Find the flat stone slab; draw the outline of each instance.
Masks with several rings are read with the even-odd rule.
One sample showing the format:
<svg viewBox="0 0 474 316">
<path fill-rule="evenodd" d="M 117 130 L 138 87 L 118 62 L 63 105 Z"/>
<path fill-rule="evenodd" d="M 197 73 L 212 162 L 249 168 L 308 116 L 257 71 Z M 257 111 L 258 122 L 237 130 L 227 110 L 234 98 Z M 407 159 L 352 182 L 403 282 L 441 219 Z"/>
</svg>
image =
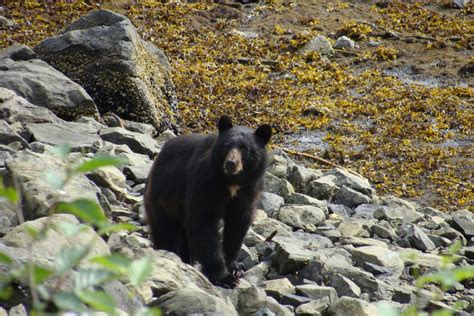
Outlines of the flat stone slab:
<svg viewBox="0 0 474 316">
<path fill-rule="evenodd" d="M 32 134 L 33 139 L 42 143 L 54 146 L 68 143 L 73 151 L 79 151 L 85 149 L 93 148 L 95 143 L 101 142 L 101 139 L 98 134 L 98 130 L 93 127 L 92 125 L 83 123 L 71 122 L 61 121 L 63 122 L 43 123 L 29 123 L 25 125 L 28 132 Z"/>
</svg>

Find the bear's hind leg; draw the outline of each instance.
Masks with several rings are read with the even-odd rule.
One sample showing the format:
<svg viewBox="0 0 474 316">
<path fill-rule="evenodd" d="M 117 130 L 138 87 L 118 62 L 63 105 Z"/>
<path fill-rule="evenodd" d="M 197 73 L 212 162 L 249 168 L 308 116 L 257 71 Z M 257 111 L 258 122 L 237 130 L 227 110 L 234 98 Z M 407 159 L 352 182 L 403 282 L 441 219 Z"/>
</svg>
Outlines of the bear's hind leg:
<svg viewBox="0 0 474 316">
<path fill-rule="evenodd" d="M 151 234 L 153 245 L 155 249 L 161 249 L 173 252 L 180 256 L 180 249 L 182 226 L 177 222 L 165 215 L 162 210 L 155 210 L 155 214 L 153 219 L 150 223 L 151 229 Z"/>
</svg>

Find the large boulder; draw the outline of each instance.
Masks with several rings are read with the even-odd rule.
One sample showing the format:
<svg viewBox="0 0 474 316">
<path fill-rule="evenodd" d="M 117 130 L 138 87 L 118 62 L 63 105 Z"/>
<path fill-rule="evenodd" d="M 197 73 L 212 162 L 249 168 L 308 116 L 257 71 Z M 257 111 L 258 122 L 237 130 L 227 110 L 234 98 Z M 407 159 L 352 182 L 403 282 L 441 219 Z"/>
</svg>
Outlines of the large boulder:
<svg viewBox="0 0 474 316">
<path fill-rule="evenodd" d="M 152 305 L 160 307 L 166 315 L 191 315 L 189 314 L 198 315 L 208 314 L 229 315 L 238 315 L 234 307 L 219 297 L 213 296 L 196 287 L 188 286 L 163 295 L 156 300 Z"/>
<path fill-rule="evenodd" d="M 45 123 L 28 123 L 24 125 L 27 131 L 31 136 L 33 140 L 49 145 L 54 146 L 60 145 L 66 143 L 70 145 L 72 151 L 91 151 L 95 144 L 101 141 L 101 139 L 98 134 L 98 129 L 89 124 L 76 122 L 59 121 L 61 122 Z"/>
<path fill-rule="evenodd" d="M 48 171 L 59 172 L 65 169 L 65 163 L 58 158 L 53 156 L 25 151 L 20 151 L 17 155 L 7 162 L 7 173 L 6 181 L 9 183 L 14 183 L 18 184 L 22 199 L 23 210 L 26 218 L 35 218 L 46 215 L 51 205 L 56 201 L 58 197 L 62 200 L 69 201 L 80 198 L 87 198 L 98 202 L 97 195 L 99 191 L 97 187 L 83 175 L 76 176 L 70 179 L 62 191 L 57 190 L 47 183 L 46 179 Z M 61 176 L 60 172 L 57 176 Z"/>
<path fill-rule="evenodd" d="M 45 62 L 35 58 L 34 52 L 26 46 L 13 46 L 3 51 L 0 55 L 0 86 L 15 91 L 16 94 L 24 98 L 33 104 L 48 108 L 57 115 L 65 119 L 73 119 L 82 115 L 87 116 L 97 116 L 98 112 L 97 108 L 93 100 L 81 86 L 67 77 L 59 71 L 55 69 Z"/>
<path fill-rule="evenodd" d="M 174 125 L 177 102 L 171 76 L 170 66 L 165 55 L 152 44 L 143 40 L 139 35 L 136 29 L 125 16 L 106 10 L 93 11 L 77 20 L 56 36 L 46 39 L 35 48 L 36 53 L 44 60 L 83 86 L 96 103 L 101 113 L 113 112 L 121 117 L 136 121 L 152 124 L 159 132 Z"/>
<path fill-rule="evenodd" d="M 47 268 L 52 268 L 53 264 L 54 258 L 62 248 L 66 247 L 83 246 L 89 245 L 90 249 L 88 254 L 80 264 L 81 268 L 90 265 L 88 258 L 110 254 L 109 248 L 103 239 L 99 237 L 95 231 L 90 227 L 85 225 L 76 235 L 72 237 L 62 228 L 62 224 L 79 225 L 79 222 L 75 216 L 68 214 L 55 214 L 48 217 L 44 217 L 31 221 L 26 222 L 13 228 L 0 240 L 3 248 L 8 250 L 4 250 L 8 254 L 12 254 L 16 261 L 23 262 L 30 260 Z M 34 247 L 30 247 L 33 240 L 29 232 L 30 230 L 39 231 L 45 227 L 46 224 L 49 227 L 45 236 L 43 239 L 35 241 Z M 24 258 L 21 251 L 15 251 L 14 248 L 27 251 Z"/>
<path fill-rule="evenodd" d="M 17 122 L 26 123 L 50 123 L 63 121 L 52 112 L 46 108 L 32 104 L 27 100 L 19 95 L 13 90 L 2 87 L 0 87 L 0 111 L 1 115 L 0 117 L 10 124 Z"/>
</svg>

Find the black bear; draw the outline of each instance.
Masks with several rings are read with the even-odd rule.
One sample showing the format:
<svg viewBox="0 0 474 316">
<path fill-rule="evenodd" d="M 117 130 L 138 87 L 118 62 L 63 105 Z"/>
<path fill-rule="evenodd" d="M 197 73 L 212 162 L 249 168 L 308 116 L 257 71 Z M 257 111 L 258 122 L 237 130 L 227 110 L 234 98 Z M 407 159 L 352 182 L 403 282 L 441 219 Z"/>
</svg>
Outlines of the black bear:
<svg viewBox="0 0 474 316">
<path fill-rule="evenodd" d="M 239 274 L 235 260 L 251 222 L 254 208 L 263 189 L 263 178 L 267 163 L 267 156 L 265 148 L 271 137 L 272 131 L 270 125 L 262 125 L 255 130 L 242 126 L 233 126 L 231 119 L 223 115 L 218 122 L 218 133 L 207 135 L 195 134 L 177 137 L 166 142 L 153 165 L 148 178 L 144 198 L 146 213 L 151 229 L 151 236 L 155 248 L 171 251 L 179 255 L 184 262 L 193 264 L 196 260 L 201 264 L 203 272 L 213 284 L 231 288 L 238 284 Z M 219 223 L 222 219 L 224 224 L 223 237 L 219 233 Z"/>
</svg>

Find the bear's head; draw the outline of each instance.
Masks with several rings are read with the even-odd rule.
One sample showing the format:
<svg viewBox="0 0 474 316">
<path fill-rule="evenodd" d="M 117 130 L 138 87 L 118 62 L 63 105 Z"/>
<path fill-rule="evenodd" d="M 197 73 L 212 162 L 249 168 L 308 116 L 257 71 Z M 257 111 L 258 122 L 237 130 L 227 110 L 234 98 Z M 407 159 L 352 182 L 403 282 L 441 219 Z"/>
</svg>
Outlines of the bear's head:
<svg viewBox="0 0 474 316">
<path fill-rule="evenodd" d="M 216 168 L 218 168 L 219 172 L 231 181 L 240 182 L 250 178 L 257 178 L 263 175 L 265 171 L 267 160 L 267 156 L 265 148 L 270 139 L 272 134 L 272 130 L 270 126 L 266 124 L 259 127 L 255 130 L 242 126 L 234 126 L 230 118 L 226 116 L 222 116 L 218 122 L 218 129 L 219 133 L 213 148 L 213 160 Z"/>
</svg>

